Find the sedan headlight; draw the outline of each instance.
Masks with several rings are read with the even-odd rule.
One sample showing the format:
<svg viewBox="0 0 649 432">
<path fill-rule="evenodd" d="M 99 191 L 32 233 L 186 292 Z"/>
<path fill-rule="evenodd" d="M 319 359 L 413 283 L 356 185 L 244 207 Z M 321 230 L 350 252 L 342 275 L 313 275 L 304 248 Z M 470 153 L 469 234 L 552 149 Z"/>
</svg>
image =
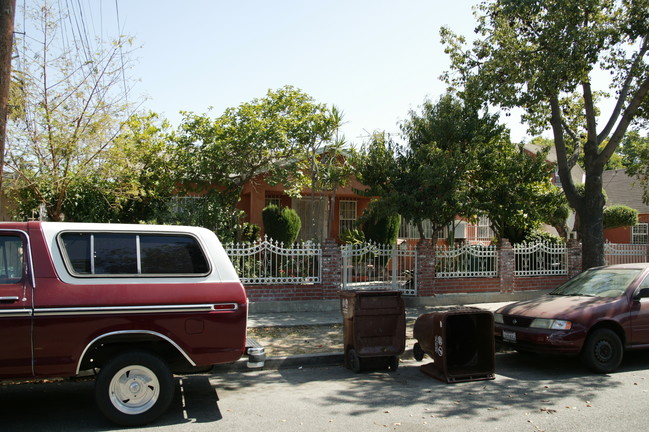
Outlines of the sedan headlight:
<svg viewBox="0 0 649 432">
<path fill-rule="evenodd" d="M 557 330 L 567 330 L 571 329 L 572 325 L 571 321 L 566 320 L 546 319 L 540 318 L 536 318 L 538 319 L 534 319 L 530 325 L 530 328 L 552 329 Z"/>
<path fill-rule="evenodd" d="M 494 322 L 499 324 L 503 324 L 504 323 L 503 316 L 501 313 L 494 313 Z"/>
</svg>

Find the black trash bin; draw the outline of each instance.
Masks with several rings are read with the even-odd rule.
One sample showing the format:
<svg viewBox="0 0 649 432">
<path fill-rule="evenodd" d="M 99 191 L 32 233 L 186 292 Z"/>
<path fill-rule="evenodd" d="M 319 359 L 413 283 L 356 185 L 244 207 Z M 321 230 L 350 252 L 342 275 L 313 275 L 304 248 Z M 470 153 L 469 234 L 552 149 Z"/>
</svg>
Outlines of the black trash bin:
<svg viewBox="0 0 649 432">
<path fill-rule="evenodd" d="M 422 360 L 425 352 L 433 359 L 433 363 L 427 364 L 421 367 L 422 372 L 448 383 L 495 379 L 495 354 L 494 321 L 492 312 L 476 308 L 459 308 L 444 312 L 437 312 L 424 314 L 418 317 L 413 328 L 413 335 L 417 342 L 412 350 L 416 360 Z"/>
<path fill-rule="evenodd" d="M 345 363 L 346 367 L 356 372 L 372 369 L 380 369 L 397 370 L 399 363 L 399 357 L 405 350 L 405 307 L 400 291 L 362 291 L 340 291 L 341 310 L 343 319 Z"/>
</svg>

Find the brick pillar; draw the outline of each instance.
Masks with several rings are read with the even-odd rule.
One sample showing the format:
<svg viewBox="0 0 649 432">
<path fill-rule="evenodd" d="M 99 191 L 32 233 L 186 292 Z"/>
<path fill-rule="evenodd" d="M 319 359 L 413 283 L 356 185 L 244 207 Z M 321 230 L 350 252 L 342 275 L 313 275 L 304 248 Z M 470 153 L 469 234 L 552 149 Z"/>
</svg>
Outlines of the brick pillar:
<svg viewBox="0 0 649 432">
<path fill-rule="evenodd" d="M 498 246 L 498 272 L 500 280 L 500 292 L 507 292 L 509 293 L 514 292 L 515 257 L 513 248 L 508 239 L 501 239 L 501 240 Z"/>
<path fill-rule="evenodd" d="M 327 239 L 321 244 L 322 249 L 321 288 L 323 299 L 335 299 L 339 297 L 338 292 L 341 288 L 342 278 L 342 255 L 339 245 L 332 239 Z"/>
<path fill-rule="evenodd" d="M 567 261 L 568 269 L 568 277 L 571 278 L 582 272 L 582 245 L 578 240 L 574 239 L 570 239 L 567 244 L 568 262 Z"/>
<path fill-rule="evenodd" d="M 431 296 L 435 296 L 435 269 L 436 261 L 435 250 L 430 239 L 420 239 L 416 246 L 417 262 L 417 295 L 420 297 Z"/>
</svg>

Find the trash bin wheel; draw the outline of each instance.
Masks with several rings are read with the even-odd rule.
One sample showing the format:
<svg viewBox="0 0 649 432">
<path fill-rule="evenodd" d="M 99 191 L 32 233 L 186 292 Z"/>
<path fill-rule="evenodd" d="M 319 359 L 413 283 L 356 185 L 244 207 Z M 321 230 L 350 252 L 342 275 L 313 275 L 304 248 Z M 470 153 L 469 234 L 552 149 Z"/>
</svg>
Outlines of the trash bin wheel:
<svg viewBox="0 0 649 432">
<path fill-rule="evenodd" d="M 395 371 L 398 369 L 399 365 L 399 357 L 397 356 L 392 356 L 388 358 L 388 370 L 391 371 Z"/>
<path fill-rule="evenodd" d="M 421 347 L 421 346 L 418 342 L 414 344 L 413 349 L 413 355 L 416 361 L 422 361 L 425 353 Z"/>
<path fill-rule="evenodd" d="M 349 366 L 352 371 L 358 374 L 361 370 L 361 360 L 354 349 L 353 348 L 348 350 L 348 360 Z"/>
</svg>

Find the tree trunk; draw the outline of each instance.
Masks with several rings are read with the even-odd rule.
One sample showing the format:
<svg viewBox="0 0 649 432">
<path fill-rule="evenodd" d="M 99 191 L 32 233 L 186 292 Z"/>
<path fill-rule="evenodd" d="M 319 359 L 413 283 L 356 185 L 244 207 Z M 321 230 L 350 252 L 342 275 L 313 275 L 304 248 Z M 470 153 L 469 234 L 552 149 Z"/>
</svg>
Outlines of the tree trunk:
<svg viewBox="0 0 649 432">
<path fill-rule="evenodd" d="M 4 196 L 2 185 L 4 162 L 6 129 L 6 125 L 8 116 L 8 100 L 11 78 L 11 64 L 13 40 L 15 9 L 16 0 L 0 0 L 0 205 L 1 211 L 5 213 Z M 7 215 L 1 214 L 0 219 L 4 220 Z"/>
<path fill-rule="evenodd" d="M 603 222 L 603 210 L 605 202 L 602 190 L 602 169 L 595 164 L 591 164 L 596 166 L 587 167 L 586 179 L 584 195 L 577 209 L 579 216 L 579 232 L 582 243 L 582 266 L 584 270 L 590 268 L 604 265 L 604 245 Z"/>
</svg>

